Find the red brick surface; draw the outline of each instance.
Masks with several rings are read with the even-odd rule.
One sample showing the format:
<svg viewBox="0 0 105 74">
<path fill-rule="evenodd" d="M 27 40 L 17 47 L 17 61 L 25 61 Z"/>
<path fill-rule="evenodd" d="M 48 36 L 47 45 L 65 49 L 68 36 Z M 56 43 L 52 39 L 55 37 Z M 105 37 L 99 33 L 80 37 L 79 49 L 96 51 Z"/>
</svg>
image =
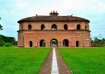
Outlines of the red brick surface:
<svg viewBox="0 0 105 74">
<path fill-rule="evenodd" d="M 57 39 L 58 41 L 58 47 L 63 47 L 63 41 L 64 39 L 68 39 L 69 41 L 69 47 L 76 47 L 76 41 L 79 41 L 80 43 L 80 47 L 89 47 L 91 46 L 90 39 L 90 35 L 89 24 L 86 22 L 23 22 L 25 23 L 20 23 L 19 27 L 18 38 L 18 46 L 21 47 L 29 47 L 29 41 L 33 41 L 33 47 L 40 47 L 39 44 L 40 40 L 43 39 L 44 39 L 46 43 L 46 47 L 50 47 L 50 41 L 53 39 Z M 52 31 L 51 28 L 52 24 L 56 24 L 57 26 L 57 31 Z M 78 23 L 79 24 L 81 25 L 81 31 L 77 31 L 76 28 Z M 41 29 L 41 24 L 44 24 L 45 26 L 45 30 L 43 31 L 39 30 Z M 64 24 L 67 24 L 68 26 L 68 30 L 66 31 L 64 31 Z M 32 25 L 32 29 L 30 32 L 28 29 L 28 24 L 31 24 Z M 85 28 L 87 25 L 87 29 Z"/>
</svg>

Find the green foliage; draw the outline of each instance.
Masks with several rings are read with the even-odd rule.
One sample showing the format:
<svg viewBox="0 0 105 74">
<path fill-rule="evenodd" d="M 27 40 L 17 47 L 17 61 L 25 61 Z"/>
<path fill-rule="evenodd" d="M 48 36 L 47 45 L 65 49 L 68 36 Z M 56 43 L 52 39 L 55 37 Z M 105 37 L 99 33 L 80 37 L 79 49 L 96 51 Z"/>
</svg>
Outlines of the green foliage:
<svg viewBox="0 0 105 74">
<path fill-rule="evenodd" d="M 0 30 L 3 30 L 3 27 L 0 23 Z M 0 19 L 1 21 L 1 16 Z"/>
<path fill-rule="evenodd" d="M 0 23 L 0 30 L 4 30 L 3 29 L 2 27 L 3 27 Z"/>
<path fill-rule="evenodd" d="M 5 47 L 9 47 L 14 46 L 10 43 L 5 43 L 4 45 Z"/>
<path fill-rule="evenodd" d="M 93 47 L 105 47 L 105 38 L 100 39 L 96 37 L 93 41 L 92 39 L 92 43 L 91 41 Z"/>
<path fill-rule="evenodd" d="M 64 60 L 67 65 L 69 69 L 73 71 L 73 74 L 105 74 L 105 48 L 60 48 L 59 51 L 60 55 L 64 58 Z"/>
<path fill-rule="evenodd" d="M 48 55 L 48 54 L 50 51 L 50 49 L 48 48 L 17 48 L 9 47 L 5 48 L 7 47 L 4 47 L 0 48 L 0 74 L 39 74 L 39 70 L 40 70 L 43 63 Z"/>
<path fill-rule="evenodd" d="M 0 46 L 3 46 L 5 43 L 1 38 L 0 41 Z"/>
<path fill-rule="evenodd" d="M 17 43 L 14 37 L 9 37 L 2 35 L 0 35 L 0 46 L 8 46 L 12 45 L 12 46 L 17 44 Z"/>
</svg>

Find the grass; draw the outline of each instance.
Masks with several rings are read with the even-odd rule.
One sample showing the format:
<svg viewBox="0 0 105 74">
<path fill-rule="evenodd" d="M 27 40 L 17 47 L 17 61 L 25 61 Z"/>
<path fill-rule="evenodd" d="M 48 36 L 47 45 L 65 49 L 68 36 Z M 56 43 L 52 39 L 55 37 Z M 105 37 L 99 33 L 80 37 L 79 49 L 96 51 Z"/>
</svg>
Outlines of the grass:
<svg viewBox="0 0 105 74">
<path fill-rule="evenodd" d="M 50 49 L 48 48 L 20 48 L 8 47 L 10 48 L 2 47 L 4 48 L 0 48 L 0 74 L 39 74 L 39 69 L 40 71 L 41 66 L 43 63 L 45 59 L 48 55 L 48 54 L 50 51 Z"/>
<path fill-rule="evenodd" d="M 105 48 L 59 48 L 59 52 L 62 57 L 63 57 L 65 62 L 68 66 L 69 69 L 73 71 L 73 74 L 105 74 Z"/>
</svg>

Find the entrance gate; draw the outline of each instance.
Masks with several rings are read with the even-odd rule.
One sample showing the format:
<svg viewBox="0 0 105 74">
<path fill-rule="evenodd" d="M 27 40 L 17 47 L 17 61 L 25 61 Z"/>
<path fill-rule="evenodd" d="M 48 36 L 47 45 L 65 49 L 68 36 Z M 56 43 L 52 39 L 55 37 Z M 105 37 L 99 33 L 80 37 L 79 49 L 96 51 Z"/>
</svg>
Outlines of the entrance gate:
<svg viewBox="0 0 105 74">
<path fill-rule="evenodd" d="M 50 42 L 50 46 L 53 47 L 57 47 L 58 45 L 58 40 L 56 39 L 52 39 Z"/>
</svg>

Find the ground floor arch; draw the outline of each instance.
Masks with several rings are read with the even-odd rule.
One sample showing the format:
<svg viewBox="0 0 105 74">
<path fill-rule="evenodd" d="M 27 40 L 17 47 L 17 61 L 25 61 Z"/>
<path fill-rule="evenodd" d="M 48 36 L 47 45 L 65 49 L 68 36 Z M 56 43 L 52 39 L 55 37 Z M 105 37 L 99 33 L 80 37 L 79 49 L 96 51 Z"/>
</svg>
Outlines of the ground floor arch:
<svg viewBox="0 0 105 74">
<path fill-rule="evenodd" d="M 76 40 L 67 39 L 69 38 L 65 39 L 66 38 L 62 39 L 55 39 L 57 38 L 47 39 L 43 38 L 43 39 L 36 40 L 34 41 L 30 40 L 26 43 L 29 44 L 26 46 L 31 48 L 32 47 L 49 47 L 47 48 L 54 47 L 59 47 L 57 48 L 62 47 L 86 47 L 84 46 L 83 46 L 81 41 L 79 40 L 74 41 Z"/>
<path fill-rule="evenodd" d="M 76 41 L 76 47 L 79 47 L 80 46 L 80 42 L 78 41 Z"/>
<path fill-rule="evenodd" d="M 43 39 L 39 41 L 41 42 L 39 43 L 40 45 L 40 47 L 46 47 L 45 39 L 44 41 Z"/>
<path fill-rule="evenodd" d="M 57 39 L 54 39 L 50 40 L 50 45 L 51 47 L 55 47 L 58 46 L 58 40 Z"/>
<path fill-rule="evenodd" d="M 29 41 L 29 47 L 33 47 L 33 42 L 31 41 Z"/>
<path fill-rule="evenodd" d="M 63 47 L 69 47 L 69 40 L 68 39 L 64 39 L 63 42 Z"/>
</svg>

